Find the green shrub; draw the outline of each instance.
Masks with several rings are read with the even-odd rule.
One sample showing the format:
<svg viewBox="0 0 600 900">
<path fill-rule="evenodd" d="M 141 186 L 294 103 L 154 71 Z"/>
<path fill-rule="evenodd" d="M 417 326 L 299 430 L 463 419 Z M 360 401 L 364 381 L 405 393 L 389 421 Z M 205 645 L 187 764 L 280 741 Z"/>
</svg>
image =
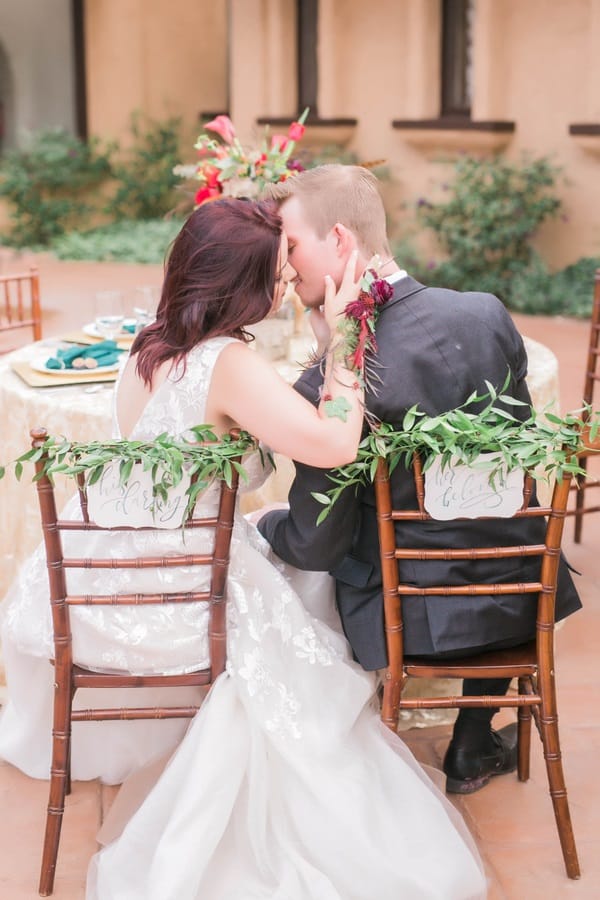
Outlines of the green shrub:
<svg viewBox="0 0 600 900">
<path fill-rule="evenodd" d="M 172 171 L 179 162 L 182 122 L 180 118 L 171 118 L 163 122 L 148 120 L 137 114 L 133 114 L 130 128 L 134 139 L 132 145 L 120 154 L 119 160 L 113 165 L 113 173 L 117 183 L 117 189 L 107 210 L 113 218 L 140 219 L 154 219 L 159 218 L 171 211 L 176 203 L 175 189 L 181 181 Z"/>
<path fill-rule="evenodd" d="M 532 314 L 545 315 L 562 315 L 580 318 L 587 318 L 591 315 L 594 286 L 594 273 L 600 266 L 600 258 L 583 258 L 555 273 L 550 273 L 541 257 L 535 256 L 530 266 L 518 274 L 511 285 L 509 301 L 510 308 L 516 311 Z"/>
<path fill-rule="evenodd" d="M 61 259 L 134 262 L 163 264 L 169 246 L 181 228 L 182 220 L 171 218 L 167 219 L 140 221 L 123 220 L 88 232 L 73 232 L 56 239 L 52 245 L 53 252 Z"/>
<path fill-rule="evenodd" d="M 560 315 L 578 318 L 589 318 L 592 309 L 595 271 L 600 268 L 600 257 L 583 258 L 555 273 L 550 272 L 542 258 L 534 252 L 529 265 L 519 270 L 508 286 L 504 302 L 513 311 L 534 315 Z M 448 287 L 453 286 L 445 275 L 451 264 L 436 265 L 424 262 L 409 238 L 397 239 L 393 246 L 394 257 L 400 266 L 407 269 L 408 273 L 418 281 L 430 286 Z M 470 285 L 469 289 L 494 292 L 483 276 L 478 283 Z"/>
<path fill-rule="evenodd" d="M 110 148 L 102 149 L 98 141 L 84 142 L 61 129 L 41 131 L 32 137 L 27 147 L 9 151 L 0 161 L 0 196 L 6 198 L 12 206 L 10 217 L 13 224 L 9 233 L 2 236 L 3 242 L 16 246 L 44 246 L 70 228 L 79 227 L 98 207 L 98 202 L 94 200 L 95 189 L 110 176 Z"/>
<path fill-rule="evenodd" d="M 561 207 L 561 201 L 556 195 L 556 181 L 559 170 L 545 158 L 525 159 L 519 164 L 496 158 L 482 160 L 467 156 L 457 162 L 447 201 L 434 204 L 424 199 L 418 200 L 417 213 L 420 223 L 433 230 L 447 259 L 436 265 L 430 281 L 460 290 L 490 291 L 508 303 L 512 279 L 529 267 L 533 259 L 531 239 L 541 224 L 547 219 L 557 215 Z"/>
</svg>

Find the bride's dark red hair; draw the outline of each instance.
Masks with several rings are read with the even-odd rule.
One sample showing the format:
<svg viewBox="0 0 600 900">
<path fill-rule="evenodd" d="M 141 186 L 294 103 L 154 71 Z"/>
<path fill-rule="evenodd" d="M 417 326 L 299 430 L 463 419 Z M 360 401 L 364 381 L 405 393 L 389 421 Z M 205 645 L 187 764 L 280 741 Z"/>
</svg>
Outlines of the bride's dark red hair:
<svg viewBox="0 0 600 900">
<path fill-rule="evenodd" d="M 252 201 L 230 198 L 223 198 L 203 204 L 189 216 L 173 243 L 167 262 L 165 276 L 156 321 L 138 334 L 131 348 L 132 355 L 137 353 L 136 371 L 147 385 L 151 385 L 153 374 L 159 365 L 169 359 L 185 361 L 186 354 L 201 341 L 218 336 L 231 336 L 246 340 L 252 339 L 244 327 L 263 320 L 271 309 L 277 272 L 277 263 L 282 227 L 275 205 L 268 201 Z"/>
</svg>

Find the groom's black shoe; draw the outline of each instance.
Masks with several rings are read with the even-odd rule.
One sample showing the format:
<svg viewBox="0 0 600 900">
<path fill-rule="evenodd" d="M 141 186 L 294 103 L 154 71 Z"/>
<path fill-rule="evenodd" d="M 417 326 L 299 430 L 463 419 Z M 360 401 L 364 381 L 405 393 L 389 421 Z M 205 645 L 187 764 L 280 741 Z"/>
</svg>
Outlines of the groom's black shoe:
<svg viewBox="0 0 600 900">
<path fill-rule="evenodd" d="M 484 748 L 475 751 L 465 749 L 449 744 L 443 763 L 443 770 L 447 777 L 446 792 L 465 794 L 475 792 L 487 784 L 491 777 L 511 772 L 517 768 L 517 724 L 513 723 L 497 731 L 492 731 Z"/>
</svg>

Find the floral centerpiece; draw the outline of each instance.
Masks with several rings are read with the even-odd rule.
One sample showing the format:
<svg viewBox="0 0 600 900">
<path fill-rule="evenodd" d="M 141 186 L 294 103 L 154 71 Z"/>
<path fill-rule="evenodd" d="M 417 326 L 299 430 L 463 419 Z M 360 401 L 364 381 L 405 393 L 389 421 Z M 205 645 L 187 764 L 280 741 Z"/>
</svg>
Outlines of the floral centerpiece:
<svg viewBox="0 0 600 900">
<path fill-rule="evenodd" d="M 194 177 L 201 183 L 195 194 L 195 206 L 222 196 L 254 198 L 259 195 L 265 184 L 281 182 L 304 167 L 292 157 L 296 142 L 302 138 L 305 130 L 304 123 L 309 111 L 307 107 L 300 117 L 290 125 L 287 135 L 273 134 L 270 139 L 266 131 L 259 149 L 245 149 L 236 136 L 234 125 L 227 115 L 220 115 L 205 125 L 205 133 L 200 135 L 195 145 L 199 158 L 194 170 Z"/>
</svg>

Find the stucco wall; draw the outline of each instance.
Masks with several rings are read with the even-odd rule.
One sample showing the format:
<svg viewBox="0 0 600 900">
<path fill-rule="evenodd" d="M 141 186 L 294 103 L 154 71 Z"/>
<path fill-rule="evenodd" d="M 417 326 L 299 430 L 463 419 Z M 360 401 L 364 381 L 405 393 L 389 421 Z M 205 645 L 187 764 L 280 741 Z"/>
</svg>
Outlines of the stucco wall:
<svg viewBox="0 0 600 900">
<path fill-rule="evenodd" d="M 600 1 L 590 0 L 475 0 L 472 119 L 515 121 L 516 129 L 500 146 L 509 158 L 518 159 L 524 153 L 547 155 L 564 170 L 560 190 L 565 206 L 565 218 L 543 227 L 537 242 L 551 265 L 559 266 L 585 255 L 600 253 L 600 138 L 585 142 L 569 136 L 568 125 L 578 122 L 600 122 Z M 386 158 L 393 180 L 385 186 L 391 219 L 396 223 L 408 220 L 407 210 L 422 196 L 435 197 L 452 172 L 448 161 L 461 153 L 488 154 L 500 148 L 499 141 L 480 132 L 418 134 L 391 128 L 392 119 L 431 119 L 439 114 L 440 53 L 440 0 L 379 0 L 375 5 L 360 0 L 319 0 L 319 112 L 322 117 L 355 117 L 358 122 L 346 147 L 363 161 Z M 242 134 L 251 136 L 256 117 L 294 113 L 294 94 L 287 83 L 295 74 L 285 62 L 293 55 L 294 33 L 274 24 L 274 17 L 293 22 L 293 5 L 286 0 L 232 0 L 232 32 L 231 111 Z M 273 46 L 272 34 L 278 34 L 283 47 Z"/>
<path fill-rule="evenodd" d="M 73 54 L 70 0 L 0 0 L 0 44 L 4 66 L 0 60 L 0 87 L 5 107 L 5 134 L 3 146 L 10 147 L 25 140 L 27 133 L 49 127 L 61 127 L 74 131 L 74 117 Z"/>
<path fill-rule="evenodd" d="M 482 132 L 416 134 L 392 128 L 393 119 L 431 119 L 439 115 L 440 51 L 440 0 L 319 0 L 319 112 L 322 117 L 354 117 L 358 124 L 339 139 L 361 162 L 385 158 L 393 179 L 385 186 L 392 223 L 408 221 L 408 212 L 420 196 L 434 197 L 452 173 L 447 161 L 461 152 L 489 153 L 499 149 L 515 160 L 523 154 L 548 155 L 563 168 L 565 179 L 560 188 L 567 218 L 543 227 L 538 238 L 540 250 L 556 268 L 584 255 L 600 254 L 600 136 L 584 140 L 569 135 L 570 123 L 600 123 L 600 0 L 475 0 L 472 119 L 514 121 L 516 131 L 499 142 Z M 90 133 L 126 141 L 132 111 L 140 110 L 157 119 L 173 114 L 182 116 L 190 135 L 189 162 L 200 111 L 229 110 L 243 141 L 257 137 L 257 117 L 291 115 L 296 112 L 295 0 L 85 0 L 85 26 L 88 120 Z M 73 123 L 72 60 L 68 0 L 0 0 L 0 37 L 15 84 L 15 121 L 10 130 Z M 310 127 L 303 143 L 316 142 Z"/>
<path fill-rule="evenodd" d="M 172 115 L 180 115 L 197 131 L 198 113 L 204 110 L 219 111 L 228 108 L 228 91 L 227 0 L 212 0 L 208 2 L 190 2 L 186 0 L 118 0 L 88 0 L 85 6 L 85 25 L 88 125 L 91 134 L 125 139 L 132 111 L 140 111 L 157 120 Z"/>
</svg>

